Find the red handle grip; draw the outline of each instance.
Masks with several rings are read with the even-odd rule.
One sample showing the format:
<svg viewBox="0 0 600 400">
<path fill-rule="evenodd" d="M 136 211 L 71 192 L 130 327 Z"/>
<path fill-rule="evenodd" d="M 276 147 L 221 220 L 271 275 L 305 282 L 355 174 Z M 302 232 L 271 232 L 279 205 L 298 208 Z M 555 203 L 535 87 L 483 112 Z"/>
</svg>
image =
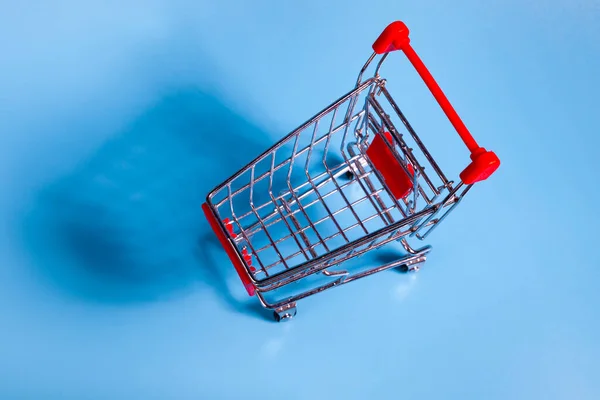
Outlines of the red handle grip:
<svg viewBox="0 0 600 400">
<path fill-rule="evenodd" d="M 425 65 L 410 44 L 409 30 L 403 22 L 397 20 L 388 25 L 373 44 L 373 49 L 378 55 L 401 49 L 423 80 L 457 132 L 471 153 L 471 163 L 461 172 L 460 177 L 464 183 L 470 184 L 487 179 L 499 168 L 500 161 L 494 152 L 486 150 L 479 146 L 437 83 Z"/>
</svg>

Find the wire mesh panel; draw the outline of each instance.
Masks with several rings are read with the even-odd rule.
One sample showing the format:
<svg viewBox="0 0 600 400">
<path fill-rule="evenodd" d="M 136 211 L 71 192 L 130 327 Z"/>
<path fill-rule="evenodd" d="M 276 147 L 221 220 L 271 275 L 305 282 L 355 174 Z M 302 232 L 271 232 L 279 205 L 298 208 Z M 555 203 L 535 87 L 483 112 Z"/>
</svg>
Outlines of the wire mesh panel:
<svg viewBox="0 0 600 400">
<path fill-rule="evenodd" d="M 349 198 L 355 185 L 348 177 L 348 162 L 339 156 L 347 138 L 353 138 L 364 112 L 362 107 L 356 107 L 357 97 L 373 83 L 370 83 L 339 100 L 264 154 L 215 192 L 211 200 L 222 220 L 227 218 L 239 249 L 247 248 L 255 260 L 250 271 L 257 280 L 261 280 L 320 256 L 352 240 L 356 233 L 352 232 L 353 228 L 340 223 L 346 213 L 350 213 L 361 230 L 365 230 L 356 209 L 361 200 Z"/>
<path fill-rule="evenodd" d="M 415 134 L 406 138 L 396 126 L 395 122 L 404 127 L 411 126 L 393 104 L 382 79 L 372 79 L 339 100 L 250 164 L 213 194 L 210 200 L 222 220 L 227 220 L 228 230 L 240 250 L 251 263 L 247 270 L 257 281 L 261 281 L 330 253 L 384 227 L 401 221 L 432 202 L 449 183 L 437 165 L 432 166 L 427 157 L 420 163 L 416 155 L 424 156 L 425 147 Z M 376 157 L 369 151 L 377 137 L 393 158 L 388 163 L 395 163 L 409 174 L 412 188 L 406 196 L 398 198 L 388 182 L 399 177 L 385 177 L 377 166 Z M 435 184 L 425 170 L 425 164 L 435 172 Z M 391 108 L 394 115 L 387 113 L 384 107 Z"/>
</svg>

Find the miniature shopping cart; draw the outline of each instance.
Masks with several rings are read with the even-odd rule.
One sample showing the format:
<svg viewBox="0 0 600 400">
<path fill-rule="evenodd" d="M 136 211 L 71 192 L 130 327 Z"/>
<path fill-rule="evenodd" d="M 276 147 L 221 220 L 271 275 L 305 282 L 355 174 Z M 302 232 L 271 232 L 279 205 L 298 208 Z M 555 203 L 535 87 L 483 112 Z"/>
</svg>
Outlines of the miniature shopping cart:
<svg viewBox="0 0 600 400">
<path fill-rule="evenodd" d="M 390 268 L 397 268 L 402 271 L 415 271 L 425 262 L 430 246 L 415 249 L 408 243 L 416 238 L 424 239 L 459 203 L 476 182 L 487 179 L 500 165 L 498 157 L 477 144 L 427 69 L 410 44 L 409 31 L 403 22 L 395 21 L 386 28 L 373 45 L 374 51 L 361 70 L 356 85 L 352 90 L 296 129 L 212 191 L 203 205 L 203 211 L 234 266 L 249 295 L 256 295 L 263 306 L 274 311 L 275 319 L 279 321 L 295 317 L 297 300 Z M 471 162 L 462 172 L 458 183 L 448 179 L 406 118 L 386 88 L 386 81 L 378 74 L 389 53 L 396 50 L 402 50 L 430 90 L 471 153 Z M 359 256 L 393 243 L 403 246 L 402 254 L 390 262 L 376 263 L 360 262 Z M 372 78 L 362 79 L 371 65 L 375 68 Z"/>
</svg>

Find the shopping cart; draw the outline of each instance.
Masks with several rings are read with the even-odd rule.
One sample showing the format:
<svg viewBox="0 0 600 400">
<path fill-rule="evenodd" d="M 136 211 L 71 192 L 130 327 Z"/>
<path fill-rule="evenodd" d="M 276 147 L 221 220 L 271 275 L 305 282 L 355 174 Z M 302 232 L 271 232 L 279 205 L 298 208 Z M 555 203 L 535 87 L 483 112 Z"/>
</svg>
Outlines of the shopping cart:
<svg viewBox="0 0 600 400">
<path fill-rule="evenodd" d="M 203 205 L 205 215 L 232 262 L 249 295 L 256 295 L 263 306 L 274 311 L 275 319 L 279 321 L 295 317 L 297 300 L 390 268 L 397 268 L 403 271 L 415 271 L 425 262 L 430 246 L 415 249 L 408 242 L 414 238 L 424 239 L 459 203 L 476 182 L 487 179 L 500 165 L 498 157 L 477 144 L 410 43 L 408 29 L 402 21 L 390 23 L 373 44 L 374 51 L 361 70 L 354 88 L 277 143 L 212 191 Z M 471 153 L 471 162 L 460 174 L 458 184 L 448 179 L 408 121 L 386 88 L 386 81 L 378 74 L 390 51 L 402 50 L 430 90 Z M 403 252 L 398 258 L 382 265 L 357 262 L 358 257 L 393 242 L 402 244 Z M 376 67 L 372 78 L 362 79 L 371 65 Z M 408 133 L 402 135 L 399 126 Z"/>
</svg>

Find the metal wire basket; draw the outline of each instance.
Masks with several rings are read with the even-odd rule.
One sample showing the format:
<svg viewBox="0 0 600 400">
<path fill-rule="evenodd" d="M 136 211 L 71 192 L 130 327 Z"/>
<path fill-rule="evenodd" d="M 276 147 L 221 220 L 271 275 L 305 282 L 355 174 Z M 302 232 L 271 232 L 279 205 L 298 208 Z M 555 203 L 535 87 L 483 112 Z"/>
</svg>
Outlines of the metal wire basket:
<svg viewBox="0 0 600 400">
<path fill-rule="evenodd" d="M 289 134 L 209 193 L 202 210 L 231 260 L 249 295 L 256 295 L 263 306 L 273 310 L 276 320 L 286 320 L 296 316 L 296 302 L 303 298 L 390 268 L 416 272 L 425 261 L 430 245 L 415 249 L 408 243 L 413 238 L 424 239 L 458 204 L 475 183 L 487 179 L 499 166 L 500 162 L 496 154 L 479 147 L 411 45 L 406 24 L 396 21 L 389 25 L 374 43 L 373 52 L 361 70 L 354 88 Z M 390 52 L 402 50 L 431 92 L 470 151 L 471 161 L 461 174 L 458 183 L 448 179 L 402 112 L 386 88 L 386 80 L 380 76 L 380 69 Z M 361 265 L 356 258 L 398 240 L 402 245 L 406 254 L 382 265 Z M 371 65 L 376 65 L 374 75 L 366 80 L 362 78 Z"/>
</svg>

